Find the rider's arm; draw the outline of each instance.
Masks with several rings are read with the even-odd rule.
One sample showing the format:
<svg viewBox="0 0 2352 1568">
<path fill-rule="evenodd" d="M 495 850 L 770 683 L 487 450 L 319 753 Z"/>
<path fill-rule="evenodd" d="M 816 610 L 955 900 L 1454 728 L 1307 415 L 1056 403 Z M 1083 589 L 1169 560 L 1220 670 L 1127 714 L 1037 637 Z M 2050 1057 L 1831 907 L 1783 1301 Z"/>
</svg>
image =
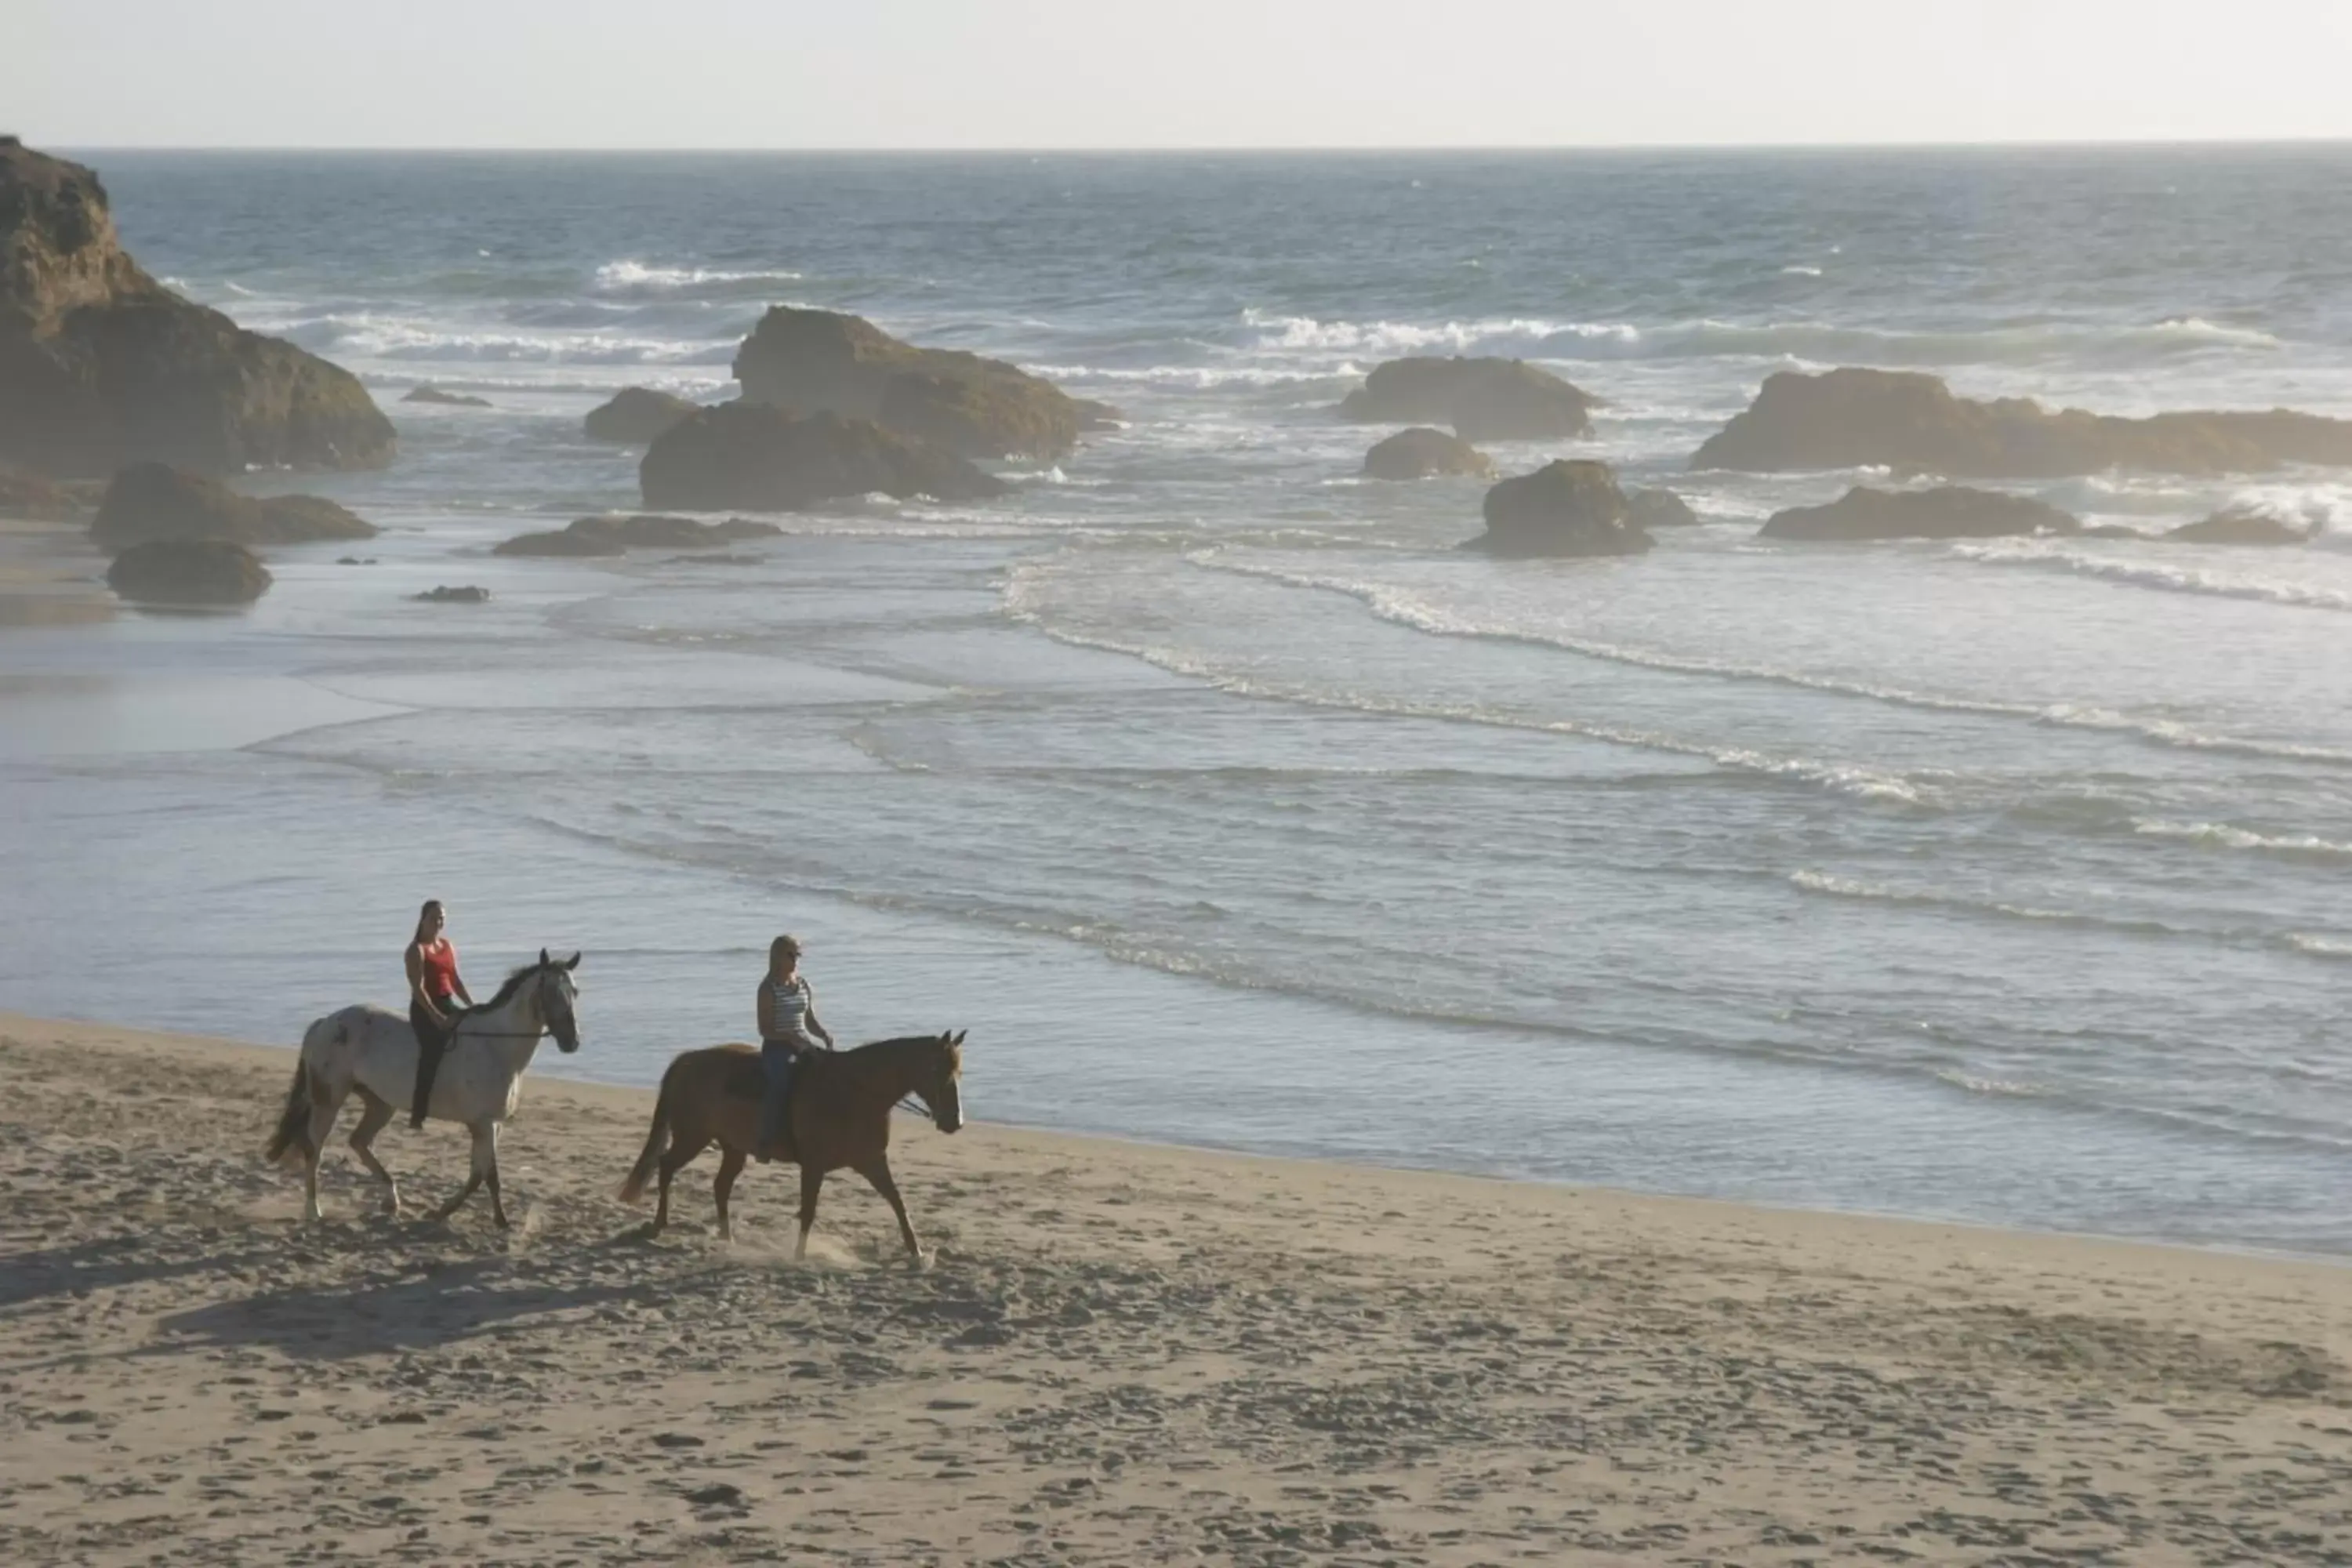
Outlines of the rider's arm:
<svg viewBox="0 0 2352 1568">
<path fill-rule="evenodd" d="M 456 969 L 454 952 L 452 958 L 451 975 L 453 993 L 461 1004 L 469 1008 L 475 1005 L 469 992 Z"/>
<path fill-rule="evenodd" d="M 807 994 L 808 1005 L 805 1019 L 809 1032 L 824 1041 L 829 1050 L 835 1047 L 834 1037 L 820 1021 L 814 1010 L 814 985 L 808 987 Z"/>
<path fill-rule="evenodd" d="M 404 952 L 404 967 L 411 989 L 413 1002 L 421 1005 L 428 1016 L 437 1020 L 444 1016 L 424 988 L 425 965 L 417 944 L 413 942 Z"/>
<path fill-rule="evenodd" d="M 763 1043 L 772 1037 L 773 1025 L 773 999 L 771 987 L 763 981 L 758 988 L 756 1009 L 759 1036 Z"/>
</svg>

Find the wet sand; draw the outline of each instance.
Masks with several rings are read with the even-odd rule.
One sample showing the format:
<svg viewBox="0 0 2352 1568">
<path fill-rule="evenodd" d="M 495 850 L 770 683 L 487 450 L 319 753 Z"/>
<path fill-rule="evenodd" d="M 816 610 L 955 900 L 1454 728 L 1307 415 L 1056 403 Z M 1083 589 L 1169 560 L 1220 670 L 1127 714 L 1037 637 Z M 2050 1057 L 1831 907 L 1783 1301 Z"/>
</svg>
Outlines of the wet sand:
<svg viewBox="0 0 2352 1568">
<path fill-rule="evenodd" d="M 1189 1152 L 974 1125 L 951 1138 L 902 1117 L 894 1163 L 935 1267 L 906 1270 L 887 1208 L 853 1176 L 829 1184 L 810 1261 L 791 1262 L 792 1175 L 755 1166 L 736 1189 L 737 1242 L 711 1236 L 709 1155 L 681 1176 L 671 1232 L 654 1242 L 613 1195 L 644 1134 L 651 1094 L 530 1079 L 503 1152 L 513 1230 L 500 1234 L 479 1202 L 449 1223 L 392 1218 L 338 1141 L 322 1182 L 326 1223 L 300 1226 L 299 1179 L 258 1159 L 291 1072 L 288 1051 L 0 1016 L 0 1561 L 14 1563 L 2352 1563 L 2352 1269 L 2326 1264 Z M 463 1179 L 463 1134 L 440 1126 L 378 1142 L 414 1203 L 436 1201 Z"/>
</svg>

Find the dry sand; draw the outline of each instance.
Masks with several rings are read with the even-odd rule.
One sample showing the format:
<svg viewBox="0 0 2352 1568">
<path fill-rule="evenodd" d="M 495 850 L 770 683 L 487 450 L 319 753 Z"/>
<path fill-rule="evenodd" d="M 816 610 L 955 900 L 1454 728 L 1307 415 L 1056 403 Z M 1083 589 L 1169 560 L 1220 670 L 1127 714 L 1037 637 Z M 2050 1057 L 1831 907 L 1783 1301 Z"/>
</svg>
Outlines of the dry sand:
<svg viewBox="0 0 2352 1568">
<path fill-rule="evenodd" d="M 0 1563 L 2352 1563 L 2352 1270 L 2328 1265 L 1193 1152 L 975 1126 L 950 1139 L 903 1118 L 898 1174 L 938 1266 L 903 1270 L 887 1210 L 853 1177 L 829 1185 L 812 1262 L 789 1263 L 791 1175 L 755 1166 L 737 1190 L 738 1243 L 710 1237 L 708 1156 L 682 1178 L 679 1226 L 653 1244 L 611 1195 L 644 1132 L 650 1096 L 530 1079 L 504 1152 L 517 1228 L 500 1235 L 478 1204 L 450 1224 L 387 1220 L 338 1143 L 317 1228 L 299 1225 L 299 1182 L 257 1158 L 291 1070 L 289 1052 L 0 1016 Z M 463 1175 L 462 1134 L 439 1126 L 379 1144 L 415 1201 L 437 1199 Z"/>
</svg>

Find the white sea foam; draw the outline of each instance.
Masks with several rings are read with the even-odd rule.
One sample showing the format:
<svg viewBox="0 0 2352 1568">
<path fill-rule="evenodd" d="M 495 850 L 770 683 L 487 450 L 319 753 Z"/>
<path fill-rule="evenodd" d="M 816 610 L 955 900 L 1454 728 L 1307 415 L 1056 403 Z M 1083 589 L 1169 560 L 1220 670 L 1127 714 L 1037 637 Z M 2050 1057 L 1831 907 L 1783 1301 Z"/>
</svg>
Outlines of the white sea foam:
<svg viewBox="0 0 2352 1568">
<path fill-rule="evenodd" d="M 2153 744 L 2314 763 L 2352 765 L 2352 752 L 2286 742 L 2261 741 L 2206 732 L 2175 721 L 2147 719 L 2093 706 L 2070 704 L 2033 705 L 1942 694 L 1788 669 L 1636 648 L 1460 616 L 1393 584 L 1334 574 L 1305 573 L 1235 560 L 1226 548 L 1214 547 L 1188 553 L 1192 564 L 1356 597 L 1381 618 L 1433 635 L 1515 642 L 1551 647 L 1590 658 L 1669 673 L 1777 685 L 1915 709 L 2025 720 L 2053 726 L 2125 733 Z"/>
<path fill-rule="evenodd" d="M 1328 367 L 1308 370 L 1298 367 L 1155 365 L 1143 367 L 1103 367 L 1082 364 L 1027 363 L 1024 368 L 1058 383 L 1141 386 L 1175 391 L 1204 391 L 1227 387 L 1265 388 L 1309 385 L 1316 383 L 1360 376 L 1364 371 L 1349 361 Z"/>
<path fill-rule="evenodd" d="M 1724 747 L 1654 731 L 1571 721 L 1538 720 L 1467 704 L 1394 699 L 1365 693 L 1337 691 L 1275 679 L 1256 670 L 1244 673 L 1200 654 L 1167 645 L 1082 631 L 1055 622 L 1043 601 L 1044 567 L 1028 563 L 1009 573 L 1003 593 L 1005 614 L 1064 643 L 1126 655 L 1236 695 L 1321 708 L 1444 721 L 1570 736 L 1706 761 L 1725 768 L 1811 784 L 1856 798 L 1905 805 L 1934 805 L 1925 781 L 1851 763 L 1773 754 L 1744 747 Z"/>
<path fill-rule="evenodd" d="M 2352 591 L 2304 584 L 2269 574 L 2261 575 L 2104 552 L 2052 541 L 2020 540 L 1984 543 L 1961 543 L 1951 547 L 1955 557 L 1988 564 L 2059 572 L 2156 591 L 2267 602 L 2284 605 L 2337 611 L 2352 611 Z"/>
<path fill-rule="evenodd" d="M 2308 932 L 2289 932 L 2287 939 L 2289 944 L 2298 951 L 2314 956 L 2335 960 L 2352 960 L 2352 937 L 2330 936 Z"/>
<path fill-rule="evenodd" d="M 2352 861 L 2352 845 L 2309 835 L 2267 835 L 2224 823 L 2174 821 L 2144 817 L 2134 821 L 2135 831 L 2142 835 L 2324 863 Z"/>
<path fill-rule="evenodd" d="M 800 281 L 803 274 L 789 269 L 732 270 L 691 267 L 652 265 L 628 258 L 601 265 L 594 273 L 594 286 L 600 290 L 616 292 L 646 292 L 676 291 L 717 285 Z"/>
<path fill-rule="evenodd" d="M 1364 321 L 1282 314 L 1252 309 L 1244 311 L 1243 323 L 1259 331 L 1252 346 L 1265 352 L 1321 351 L 1381 355 L 1486 353 L 1572 360 L 1632 360 L 1727 357 L 1799 360 L 1810 363 L 1922 365 L 2030 363 L 2055 359 L 2128 363 L 2210 351 L 2270 352 L 2284 346 L 2270 333 L 2186 317 L 2126 327 L 2060 322 L 1977 331 L 1911 331 L 1811 321 L 1743 322 L 1710 318 L 1654 324 L 1496 316 L 1439 322 Z"/>
<path fill-rule="evenodd" d="M 280 329 L 296 342 L 315 351 L 331 349 L 346 357 L 398 361 L 518 362 L 593 364 L 656 363 L 714 364 L 731 363 L 735 342 L 658 338 L 586 331 L 510 331 L 469 329 L 457 325 L 362 312 L 312 317 Z"/>
<path fill-rule="evenodd" d="M 1819 278 L 1823 275 L 1822 268 L 1817 266 L 1801 265 L 1789 265 L 1780 268 L 1781 274 L 1785 276 L 1811 278 Z"/>
</svg>

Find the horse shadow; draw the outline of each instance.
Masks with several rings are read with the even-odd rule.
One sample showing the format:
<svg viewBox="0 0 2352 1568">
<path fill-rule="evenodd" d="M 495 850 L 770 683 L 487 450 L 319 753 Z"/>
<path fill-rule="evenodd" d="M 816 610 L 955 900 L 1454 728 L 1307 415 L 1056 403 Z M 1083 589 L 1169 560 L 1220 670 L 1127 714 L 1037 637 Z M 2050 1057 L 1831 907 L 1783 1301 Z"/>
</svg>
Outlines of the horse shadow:
<svg viewBox="0 0 2352 1568">
<path fill-rule="evenodd" d="M 392 1281 L 360 1281 L 268 1290 L 165 1316 L 157 1327 L 181 1348 L 268 1347 L 298 1360 L 337 1361 L 365 1355 L 437 1349 L 536 1318 L 655 1296 L 672 1288 L 654 1279 L 543 1281 L 518 1275 L 504 1258 L 485 1258 L 441 1266 L 415 1277 Z"/>
<path fill-rule="evenodd" d="M 274 1246 L 254 1245 L 229 1251 L 176 1257 L 157 1255 L 150 1244 L 133 1236 L 100 1238 L 50 1248 L 0 1254 L 0 1310 L 22 1306 L 54 1297 L 262 1267 L 278 1255 Z"/>
</svg>

